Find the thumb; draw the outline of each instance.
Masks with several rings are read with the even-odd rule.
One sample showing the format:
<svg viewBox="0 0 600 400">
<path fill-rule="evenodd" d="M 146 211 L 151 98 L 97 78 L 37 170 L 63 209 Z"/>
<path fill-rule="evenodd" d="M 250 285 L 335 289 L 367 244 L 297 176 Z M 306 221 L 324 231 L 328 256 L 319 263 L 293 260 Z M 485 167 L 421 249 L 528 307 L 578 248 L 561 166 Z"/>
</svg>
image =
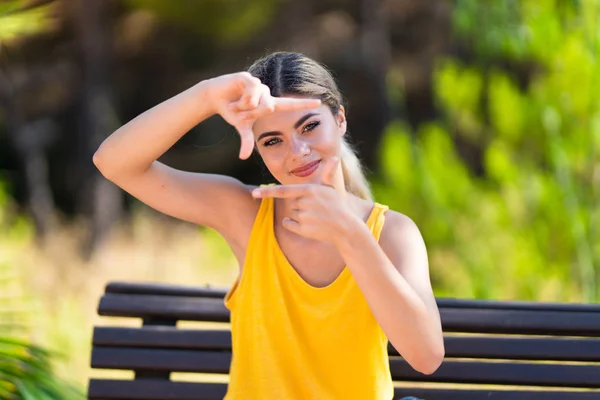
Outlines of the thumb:
<svg viewBox="0 0 600 400">
<path fill-rule="evenodd" d="M 338 167 L 340 161 L 339 157 L 334 156 L 328 159 L 323 166 L 323 170 L 321 182 L 325 185 L 329 186 L 333 186 L 334 177 Z"/>
</svg>

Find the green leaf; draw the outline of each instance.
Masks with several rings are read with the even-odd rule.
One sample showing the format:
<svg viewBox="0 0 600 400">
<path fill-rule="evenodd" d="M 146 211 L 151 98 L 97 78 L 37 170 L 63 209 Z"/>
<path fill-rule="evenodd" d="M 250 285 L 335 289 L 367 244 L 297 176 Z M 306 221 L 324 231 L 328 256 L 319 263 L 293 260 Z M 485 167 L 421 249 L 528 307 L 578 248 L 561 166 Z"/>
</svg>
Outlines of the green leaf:
<svg viewBox="0 0 600 400">
<path fill-rule="evenodd" d="M 45 31 L 51 27 L 51 11 L 54 4 L 48 4 L 23 11 L 17 11 L 26 4 L 24 1 L 10 1 L 0 7 L 0 41 L 5 41 L 10 40 L 24 36 L 35 34 Z"/>
</svg>

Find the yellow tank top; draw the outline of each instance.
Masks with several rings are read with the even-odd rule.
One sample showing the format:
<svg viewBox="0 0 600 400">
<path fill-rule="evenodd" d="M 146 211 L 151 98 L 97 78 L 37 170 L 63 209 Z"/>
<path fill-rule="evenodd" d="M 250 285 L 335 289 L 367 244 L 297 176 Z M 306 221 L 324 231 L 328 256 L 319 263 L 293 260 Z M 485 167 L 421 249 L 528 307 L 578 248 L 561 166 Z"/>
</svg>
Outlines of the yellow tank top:
<svg viewBox="0 0 600 400">
<path fill-rule="evenodd" d="M 229 386 L 224 400 L 338 400 L 343 399 L 388 400 L 393 398 L 393 386 L 390 373 L 387 347 L 388 340 L 373 315 L 362 293 L 347 267 L 330 286 L 318 288 L 307 283 L 290 264 L 279 246 L 274 233 L 274 200 L 263 199 L 252 229 L 242 274 L 225 296 L 225 306 L 231 311 L 232 357 Z M 386 207 L 376 203 L 366 223 L 378 241 L 383 226 Z"/>
</svg>

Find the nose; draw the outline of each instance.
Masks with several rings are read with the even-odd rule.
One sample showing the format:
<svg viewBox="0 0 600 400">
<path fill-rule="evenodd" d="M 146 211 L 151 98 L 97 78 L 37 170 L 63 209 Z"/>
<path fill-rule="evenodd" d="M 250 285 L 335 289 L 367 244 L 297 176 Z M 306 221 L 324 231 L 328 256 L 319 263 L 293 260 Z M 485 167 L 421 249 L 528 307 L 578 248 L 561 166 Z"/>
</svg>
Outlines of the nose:
<svg viewBox="0 0 600 400">
<path fill-rule="evenodd" d="M 308 143 L 300 136 L 294 135 L 291 141 L 290 152 L 292 157 L 296 159 L 300 159 L 306 157 L 310 152 L 310 147 Z"/>
</svg>

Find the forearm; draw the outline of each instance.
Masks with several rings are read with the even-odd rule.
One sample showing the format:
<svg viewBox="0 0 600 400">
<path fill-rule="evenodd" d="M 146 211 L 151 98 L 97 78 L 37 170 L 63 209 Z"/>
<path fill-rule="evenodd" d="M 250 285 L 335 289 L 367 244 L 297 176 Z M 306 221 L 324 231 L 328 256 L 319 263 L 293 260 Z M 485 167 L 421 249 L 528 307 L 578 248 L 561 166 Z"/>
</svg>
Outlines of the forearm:
<svg viewBox="0 0 600 400">
<path fill-rule="evenodd" d="M 144 172 L 157 159 L 191 129 L 203 120 L 214 114 L 213 105 L 208 94 L 208 81 L 203 81 L 141 114 L 117 130 L 104 141 L 94 155 L 94 162 L 104 175 L 113 175 L 117 174 L 120 176 Z"/>
<path fill-rule="evenodd" d="M 392 263 L 373 236 L 365 224 L 358 220 L 350 223 L 347 231 L 335 243 L 345 262 L 364 295 L 373 314 L 391 343 L 406 360 L 417 370 L 424 373 L 430 373 L 437 369 L 443 355 L 443 338 L 438 317 L 427 307 L 425 303 Z"/>
</svg>

